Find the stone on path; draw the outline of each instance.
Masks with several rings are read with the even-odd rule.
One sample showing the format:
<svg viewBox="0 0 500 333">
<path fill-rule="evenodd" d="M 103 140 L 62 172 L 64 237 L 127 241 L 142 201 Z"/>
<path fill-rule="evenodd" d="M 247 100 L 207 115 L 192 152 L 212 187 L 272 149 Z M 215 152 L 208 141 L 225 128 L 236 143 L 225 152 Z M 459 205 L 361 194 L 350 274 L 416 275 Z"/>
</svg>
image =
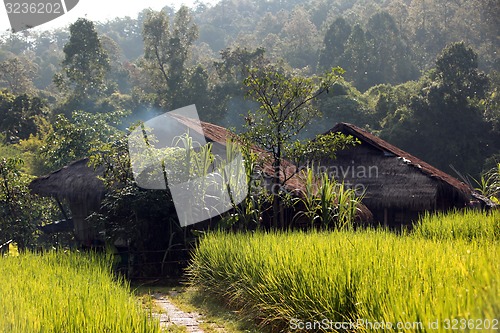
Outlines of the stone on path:
<svg viewBox="0 0 500 333">
<path fill-rule="evenodd" d="M 160 306 L 163 309 L 164 313 L 158 314 L 160 321 L 160 325 L 164 327 L 168 327 L 169 325 L 174 324 L 178 326 L 184 326 L 187 328 L 187 332 L 192 333 L 203 333 L 199 326 L 200 321 L 200 314 L 196 313 L 187 313 L 182 311 L 178 308 L 168 299 L 166 295 L 160 293 L 156 293 L 152 295 L 156 304 Z"/>
</svg>

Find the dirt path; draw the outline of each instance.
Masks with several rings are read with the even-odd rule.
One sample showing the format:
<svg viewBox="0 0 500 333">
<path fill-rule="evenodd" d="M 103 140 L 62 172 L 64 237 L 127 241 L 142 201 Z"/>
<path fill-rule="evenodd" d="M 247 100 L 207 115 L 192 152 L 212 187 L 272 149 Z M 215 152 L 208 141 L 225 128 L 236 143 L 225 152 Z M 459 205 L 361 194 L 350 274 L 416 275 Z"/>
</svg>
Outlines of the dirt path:
<svg viewBox="0 0 500 333">
<path fill-rule="evenodd" d="M 164 312 L 159 316 L 160 320 L 161 327 L 167 327 L 172 324 L 179 326 L 184 326 L 187 328 L 187 332 L 192 333 L 203 333 L 203 330 L 199 328 L 200 320 L 200 314 L 196 313 L 187 313 L 182 311 L 178 308 L 169 300 L 167 295 L 159 293 L 156 293 L 152 295 L 156 304 L 162 308 Z"/>
</svg>

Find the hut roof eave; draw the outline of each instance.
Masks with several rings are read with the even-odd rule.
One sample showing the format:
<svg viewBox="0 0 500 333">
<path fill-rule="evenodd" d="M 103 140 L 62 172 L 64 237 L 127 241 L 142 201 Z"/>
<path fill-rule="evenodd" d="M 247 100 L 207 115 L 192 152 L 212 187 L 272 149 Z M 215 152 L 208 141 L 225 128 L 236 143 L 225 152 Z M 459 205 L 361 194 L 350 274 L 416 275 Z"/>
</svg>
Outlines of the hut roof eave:
<svg viewBox="0 0 500 333">
<path fill-rule="evenodd" d="M 88 166 L 88 157 L 74 162 L 66 166 L 47 175 L 42 176 L 35 179 L 29 184 L 29 188 L 32 193 L 44 196 L 57 196 L 70 198 L 76 195 L 86 195 L 89 193 L 94 193 L 97 195 L 102 195 L 105 191 L 105 187 L 102 181 L 97 176 L 103 172 L 100 169 L 96 170 Z"/>
<path fill-rule="evenodd" d="M 340 132 L 351 135 L 384 152 L 390 153 L 403 160 L 404 163 L 418 170 L 429 177 L 438 181 L 450 187 L 465 199 L 466 197 L 469 201 L 474 191 L 471 187 L 446 173 L 420 159 L 397 147 L 352 124 L 346 123 L 339 123 L 326 133 L 336 132 Z"/>
</svg>

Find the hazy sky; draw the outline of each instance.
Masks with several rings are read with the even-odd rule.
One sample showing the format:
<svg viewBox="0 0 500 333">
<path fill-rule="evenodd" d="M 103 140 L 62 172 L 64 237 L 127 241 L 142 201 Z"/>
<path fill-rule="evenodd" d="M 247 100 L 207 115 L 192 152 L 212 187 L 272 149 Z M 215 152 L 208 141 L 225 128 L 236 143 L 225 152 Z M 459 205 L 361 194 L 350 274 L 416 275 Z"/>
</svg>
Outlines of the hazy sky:
<svg viewBox="0 0 500 333">
<path fill-rule="evenodd" d="M 179 1 L 171 0 L 79 0 L 78 5 L 66 14 L 36 28 L 38 30 L 46 30 L 67 25 L 75 21 L 81 16 L 94 21 L 103 21 L 117 17 L 121 17 L 128 16 L 135 17 L 141 10 L 149 7 L 153 9 L 158 10 L 167 5 L 172 5 L 177 8 L 184 4 L 191 7 L 197 0 L 183 0 Z M 0 2 L 0 31 L 5 31 L 10 28 L 10 25 L 5 7 Z M 218 2 L 218 0 L 204 0 L 200 2 L 213 4 Z"/>
</svg>

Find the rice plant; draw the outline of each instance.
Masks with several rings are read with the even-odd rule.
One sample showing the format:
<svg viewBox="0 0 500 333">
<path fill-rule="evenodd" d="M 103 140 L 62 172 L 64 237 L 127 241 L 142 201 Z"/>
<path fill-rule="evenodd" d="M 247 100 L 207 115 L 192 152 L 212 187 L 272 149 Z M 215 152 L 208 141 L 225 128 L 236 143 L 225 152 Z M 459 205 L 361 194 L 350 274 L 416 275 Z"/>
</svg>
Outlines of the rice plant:
<svg viewBox="0 0 500 333">
<path fill-rule="evenodd" d="M 451 212 L 427 213 L 420 218 L 415 225 L 413 232 L 416 236 L 436 240 L 451 240 L 456 239 L 479 240 L 500 240 L 500 211 L 496 210 L 486 211 L 459 210 Z"/>
<path fill-rule="evenodd" d="M 136 299 L 131 294 L 127 283 L 113 276 L 110 265 L 111 260 L 95 254 L 86 254 L 59 251 L 40 254 L 25 253 L 15 257 L 11 256 L 0 257 L 0 275 L 2 279 L 0 286 L 0 332 L 19 333 L 33 332 L 56 333 L 87 332 L 91 333 L 114 332 L 160 333 L 159 322 L 143 309 Z"/>
<path fill-rule="evenodd" d="M 277 331 L 301 331 L 299 323 L 327 323 L 349 322 L 354 323 L 356 332 L 380 331 L 376 323 L 391 323 L 392 328 L 384 331 L 412 332 L 420 331 L 445 332 L 446 320 L 497 320 L 500 313 L 500 246 L 497 242 L 477 239 L 471 240 L 459 239 L 441 242 L 413 236 L 398 236 L 388 232 L 369 231 L 290 232 L 230 234 L 220 232 L 207 235 L 201 241 L 192 261 L 189 272 L 192 283 L 203 290 L 216 296 L 267 326 L 275 327 Z M 346 331 L 329 325 L 319 326 L 312 331 Z M 437 320 L 439 324 L 436 329 L 430 328 Z"/>
</svg>

